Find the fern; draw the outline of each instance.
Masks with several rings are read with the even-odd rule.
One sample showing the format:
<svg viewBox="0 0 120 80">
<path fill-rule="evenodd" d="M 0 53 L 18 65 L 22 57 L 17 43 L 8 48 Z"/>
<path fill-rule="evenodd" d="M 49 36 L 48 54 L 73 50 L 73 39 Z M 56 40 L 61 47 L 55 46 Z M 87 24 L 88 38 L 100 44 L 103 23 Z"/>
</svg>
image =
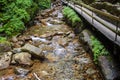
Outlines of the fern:
<svg viewBox="0 0 120 80">
<path fill-rule="evenodd" d="M 14 14 L 16 14 L 12 17 L 17 18 L 21 20 L 26 23 L 27 22 L 30 20 L 30 15 L 25 11 L 27 10 L 15 8 L 14 10 Z"/>
<path fill-rule="evenodd" d="M 16 0 L 16 5 L 21 9 L 27 9 L 31 7 L 33 2 L 32 0 Z"/>
<path fill-rule="evenodd" d="M 15 35 L 21 31 L 22 29 L 23 31 L 25 27 L 23 22 L 20 20 L 16 18 L 15 19 L 11 19 L 8 23 L 3 26 L 4 28 L 4 32 L 5 30 L 6 35 L 11 36 L 11 35 Z"/>
<path fill-rule="evenodd" d="M 44 7 L 42 8 L 46 8 L 45 9 L 50 7 L 50 0 L 0 0 L 0 23 L 4 24 L 2 26 L 1 28 L 0 26 L 0 33 L 4 33 L 8 36 L 11 36 L 16 34 L 20 32 L 22 31 L 20 30 L 24 30 L 25 26 L 24 24 L 28 22 L 29 21 L 32 16 L 33 18 L 33 16 L 35 12 L 38 8 L 38 6 L 43 6 L 40 8 Z"/>
<path fill-rule="evenodd" d="M 105 55 L 109 55 L 109 53 L 99 40 L 93 36 L 91 36 L 91 40 L 92 50 L 94 54 L 93 53 L 94 56 L 94 60 L 96 64 L 98 61 L 98 57 L 101 56 Z"/>
<path fill-rule="evenodd" d="M 74 10 L 68 7 L 64 7 L 64 9 L 62 10 L 64 17 L 68 19 L 70 22 L 73 28 L 74 27 L 81 26 L 82 27 L 83 26 L 82 23 L 81 19 L 79 17 Z"/>
</svg>

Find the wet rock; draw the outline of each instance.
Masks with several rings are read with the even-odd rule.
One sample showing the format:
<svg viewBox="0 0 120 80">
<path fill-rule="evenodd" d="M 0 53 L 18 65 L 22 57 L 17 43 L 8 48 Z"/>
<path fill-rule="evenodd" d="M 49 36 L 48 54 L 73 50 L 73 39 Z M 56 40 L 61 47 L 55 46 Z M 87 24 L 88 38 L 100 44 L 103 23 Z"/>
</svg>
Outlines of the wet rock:
<svg viewBox="0 0 120 80">
<path fill-rule="evenodd" d="M 37 37 L 31 36 L 32 41 L 35 42 L 41 42 L 47 44 L 52 43 L 44 38 Z"/>
<path fill-rule="evenodd" d="M 51 20 L 50 23 L 55 25 L 60 24 L 64 23 L 63 22 L 59 20 Z"/>
<path fill-rule="evenodd" d="M 30 52 L 32 56 L 43 57 L 44 56 L 41 52 L 43 51 L 41 49 L 32 45 L 28 43 L 26 44 L 22 47 L 22 51 L 26 51 Z"/>
<path fill-rule="evenodd" d="M 11 60 L 12 52 L 8 52 L 6 53 L 2 53 L 0 56 L 0 70 L 3 69 L 7 68 L 7 66 L 8 68 Z"/>
<path fill-rule="evenodd" d="M 64 47 L 68 45 L 68 43 L 66 39 L 65 38 L 61 38 L 58 40 L 58 44 Z"/>
<path fill-rule="evenodd" d="M 57 18 L 62 19 L 63 18 L 63 14 L 59 12 L 58 13 L 58 14 Z"/>
<path fill-rule="evenodd" d="M 25 43 L 22 41 L 18 41 L 17 43 L 21 46 L 23 46 Z"/>
<path fill-rule="evenodd" d="M 46 38 L 52 36 L 52 34 L 47 33 L 39 36 L 42 38 Z"/>
<path fill-rule="evenodd" d="M 70 33 L 68 36 L 68 38 L 72 38 L 72 40 L 75 36 L 75 34 L 74 33 Z"/>
<path fill-rule="evenodd" d="M 11 51 L 14 53 L 20 53 L 21 52 L 21 48 L 15 48 Z"/>
<path fill-rule="evenodd" d="M 31 71 L 23 68 L 20 68 L 16 67 L 14 71 L 17 75 L 19 75 L 23 77 L 27 75 L 27 74 Z"/>
<path fill-rule="evenodd" d="M 73 32 L 69 31 L 65 34 L 68 35 Z"/>
<path fill-rule="evenodd" d="M 40 22 L 44 25 L 48 25 L 46 23 L 46 19 L 42 19 Z"/>
<path fill-rule="evenodd" d="M 90 59 L 89 58 L 85 58 L 83 57 L 79 59 L 79 62 L 85 64 L 90 63 Z"/>
<path fill-rule="evenodd" d="M 15 80 L 15 77 L 11 75 L 12 76 L 4 76 L 0 77 L 0 80 Z"/>
<path fill-rule="evenodd" d="M 57 48 L 53 51 L 55 56 L 64 57 L 67 53 L 67 51 L 63 48 Z"/>
<path fill-rule="evenodd" d="M 39 48 L 43 50 L 41 51 L 49 51 L 49 52 L 53 51 L 54 48 L 51 46 L 43 44 L 42 44 L 38 46 L 40 47 Z"/>
<path fill-rule="evenodd" d="M 84 44 L 84 49 L 85 47 L 86 51 L 90 51 L 88 50 L 92 49 L 91 42 L 91 36 L 95 36 L 88 30 L 86 29 L 82 31 L 79 36 L 80 41 Z"/>
<path fill-rule="evenodd" d="M 84 30 L 80 33 L 80 37 L 79 37 L 81 41 L 85 43 L 85 42 L 88 43 L 89 47 L 91 43 L 91 41 L 90 43 L 92 34 L 89 30 L 86 29 Z"/>
<path fill-rule="evenodd" d="M 14 43 L 13 46 L 15 48 L 20 48 L 22 46 L 18 43 Z"/>
<path fill-rule="evenodd" d="M 35 38 L 36 37 L 40 36 L 38 34 L 34 34 Z"/>
<path fill-rule="evenodd" d="M 8 42 L 3 42 L 1 43 L 0 44 L 0 52 L 6 52 L 11 50 L 11 44 Z"/>
<path fill-rule="evenodd" d="M 96 71 L 94 69 L 90 68 L 88 69 L 87 69 L 86 73 L 90 75 L 94 74 Z"/>
<path fill-rule="evenodd" d="M 57 17 L 58 15 L 58 11 L 54 11 L 52 14 L 52 17 Z"/>
<path fill-rule="evenodd" d="M 12 62 L 10 63 L 15 64 L 28 65 L 28 66 L 32 65 L 31 56 L 32 55 L 26 52 L 20 52 L 22 53 L 17 53 L 13 55 Z"/>
<path fill-rule="evenodd" d="M 48 22 L 46 22 L 46 25 L 48 26 L 52 26 L 54 25 Z"/>
<path fill-rule="evenodd" d="M 41 73 L 44 77 L 45 76 L 50 74 L 46 71 L 41 71 Z"/>
<path fill-rule="evenodd" d="M 65 33 L 63 32 L 59 32 L 61 31 L 58 32 L 54 34 L 57 35 L 63 35 Z"/>
<path fill-rule="evenodd" d="M 19 36 L 18 39 L 19 41 L 23 41 L 23 42 L 31 40 L 30 36 Z"/>
</svg>

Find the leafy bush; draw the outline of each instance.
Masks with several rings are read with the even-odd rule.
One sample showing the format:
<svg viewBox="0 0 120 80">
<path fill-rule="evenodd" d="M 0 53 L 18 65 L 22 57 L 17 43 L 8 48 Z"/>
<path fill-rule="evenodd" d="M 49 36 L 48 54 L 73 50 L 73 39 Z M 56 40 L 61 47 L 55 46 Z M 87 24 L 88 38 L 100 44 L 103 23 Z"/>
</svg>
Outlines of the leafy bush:
<svg viewBox="0 0 120 80">
<path fill-rule="evenodd" d="M 8 36 L 15 35 L 21 31 L 24 30 L 25 27 L 23 22 L 19 19 L 17 18 L 13 18 L 15 19 L 11 19 L 8 23 L 3 26 L 5 32 Z"/>
<path fill-rule="evenodd" d="M 38 8 L 38 6 L 39 6 L 44 9 L 49 8 L 50 6 L 50 0 L 0 0 L 0 25 L 2 22 L 2 26 L 0 26 L 0 33 L 4 33 L 8 36 L 16 35 L 18 33 L 22 31 L 20 30 L 24 30 L 25 26 L 25 25 L 33 16 L 35 12 Z"/>
<path fill-rule="evenodd" d="M 94 54 L 94 60 L 96 64 L 98 60 L 99 55 L 100 56 L 105 55 L 109 55 L 109 53 L 99 40 L 93 36 L 91 36 L 91 40 L 92 50 Z"/>
</svg>

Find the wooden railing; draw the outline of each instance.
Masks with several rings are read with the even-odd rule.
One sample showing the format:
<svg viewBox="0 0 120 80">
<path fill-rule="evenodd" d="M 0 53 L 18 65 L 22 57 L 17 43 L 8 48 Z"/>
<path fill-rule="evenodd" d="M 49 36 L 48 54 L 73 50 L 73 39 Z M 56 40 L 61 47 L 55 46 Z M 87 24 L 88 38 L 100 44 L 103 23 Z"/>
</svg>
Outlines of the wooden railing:
<svg viewBox="0 0 120 80">
<path fill-rule="evenodd" d="M 117 39 L 118 34 L 120 37 L 120 29 L 118 28 L 120 28 L 119 24 L 120 22 L 120 18 L 116 16 L 112 15 L 108 13 L 103 12 L 90 6 L 85 4 L 82 2 L 74 0 L 66 0 L 68 5 L 70 3 L 74 5 L 74 6 L 77 5 L 82 6 L 81 7 L 81 11 L 82 11 L 89 15 L 91 17 L 92 17 L 93 20 L 92 22 L 95 23 L 93 22 L 95 20 L 102 24 L 103 25 L 110 30 L 116 34 L 115 37 L 115 42 Z M 106 24 L 100 20 L 98 18 L 94 17 L 93 13 L 97 14 L 103 16 L 108 19 L 116 23 L 115 28 L 111 28 L 111 26 Z M 92 13 L 93 14 L 91 14 L 87 12 L 83 9 L 82 8 L 83 7 L 91 11 Z M 77 7 L 79 6 L 75 6 Z"/>
</svg>

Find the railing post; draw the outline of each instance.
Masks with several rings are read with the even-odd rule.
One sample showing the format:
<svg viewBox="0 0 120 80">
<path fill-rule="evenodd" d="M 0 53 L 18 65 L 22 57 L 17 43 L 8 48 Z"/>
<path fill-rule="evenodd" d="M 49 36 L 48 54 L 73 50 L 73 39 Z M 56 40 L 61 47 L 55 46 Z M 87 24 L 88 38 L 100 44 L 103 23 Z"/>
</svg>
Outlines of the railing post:
<svg viewBox="0 0 120 80">
<path fill-rule="evenodd" d="M 94 24 L 94 19 L 93 10 L 92 13 L 92 24 Z"/>
<path fill-rule="evenodd" d="M 116 30 L 115 41 L 117 41 L 118 30 L 119 22 L 117 20 L 116 25 Z"/>
<path fill-rule="evenodd" d="M 114 44 L 113 54 L 116 55 L 117 55 L 117 47 L 115 43 Z"/>
<path fill-rule="evenodd" d="M 74 8 L 75 10 L 75 3 L 73 1 Z"/>
<path fill-rule="evenodd" d="M 68 0 L 67 3 L 67 7 L 69 3 L 69 2 Z"/>
<path fill-rule="evenodd" d="M 82 4 L 81 6 L 81 16 L 82 14 Z"/>
</svg>

